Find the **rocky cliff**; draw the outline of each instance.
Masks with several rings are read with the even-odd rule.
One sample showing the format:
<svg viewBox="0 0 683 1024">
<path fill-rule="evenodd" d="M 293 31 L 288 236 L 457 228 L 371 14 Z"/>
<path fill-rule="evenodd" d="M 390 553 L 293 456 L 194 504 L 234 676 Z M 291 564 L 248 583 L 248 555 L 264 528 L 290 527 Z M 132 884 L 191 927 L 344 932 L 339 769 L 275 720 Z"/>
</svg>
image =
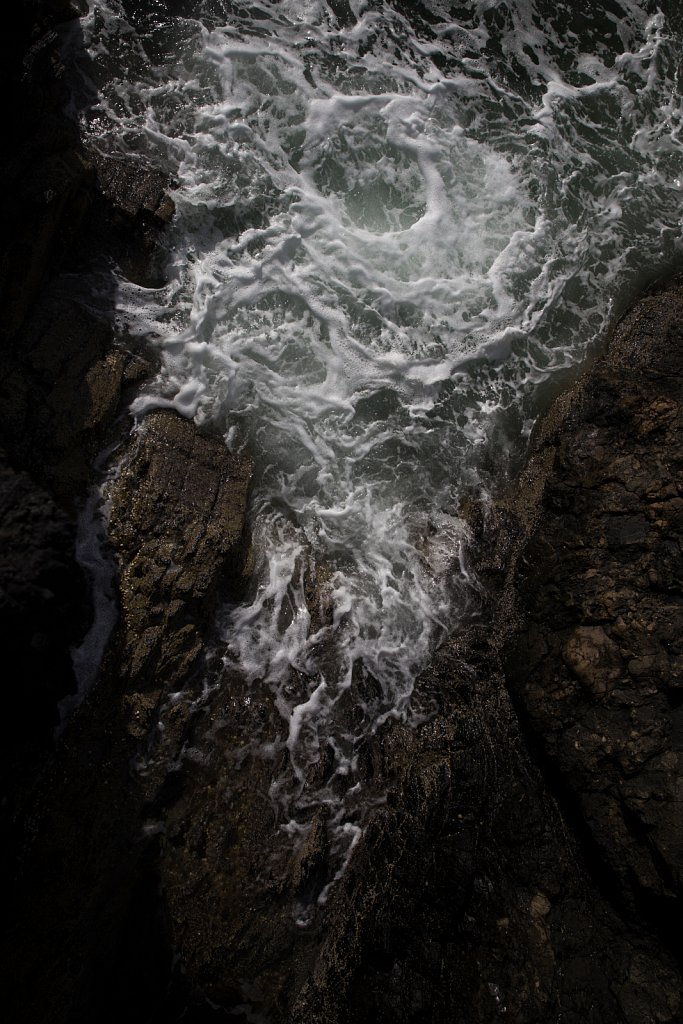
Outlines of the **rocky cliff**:
<svg viewBox="0 0 683 1024">
<path fill-rule="evenodd" d="M 244 516 L 250 472 L 248 460 L 231 457 L 219 439 L 201 436 L 193 424 L 169 413 L 153 416 L 133 435 L 126 409 L 134 391 L 154 369 L 154 355 L 135 346 L 113 328 L 114 264 L 140 284 L 158 281 L 158 241 L 173 212 L 167 177 L 141 160 L 96 150 L 63 112 L 74 70 L 63 59 L 65 36 L 70 36 L 69 52 L 84 60 L 78 18 L 86 6 L 74 0 L 26 0 L 17 4 L 0 43 L 0 72 L 7 113 L 0 204 L 3 232 L 0 248 L 0 501 L 3 550 L 0 560 L 0 616 L 8 666 L 0 759 L 2 810 L 3 979 L 12 1020 L 91 1019 L 102 998 L 108 1008 L 117 989 L 107 964 L 111 960 L 134 991 L 167 984 L 167 944 L 156 934 L 154 883 L 148 884 L 146 851 L 138 844 L 142 796 L 127 772 L 162 692 L 185 681 L 198 657 L 213 601 L 231 577 L 239 580 L 245 549 Z M 77 689 L 71 654 L 93 620 L 90 583 L 76 560 L 78 517 L 91 487 L 102 482 L 95 456 L 114 444 L 124 465 L 109 496 L 113 511 L 110 557 L 119 559 L 118 603 L 123 609 L 101 675 L 96 701 L 87 698 L 56 741 L 60 701 Z M 151 930 L 156 947 L 137 964 L 131 950 Z M 72 282 L 87 279 L 97 269 L 97 302 Z"/>
<path fill-rule="evenodd" d="M 154 412 L 132 430 L 126 401 L 154 366 L 154 358 L 115 333 L 108 318 L 84 310 L 59 276 L 60 269 L 83 272 L 105 256 L 142 281 L 158 278 L 154 247 L 173 209 L 167 182 L 153 167 L 93 152 L 61 113 L 60 26 L 79 12 L 70 2 L 19 4 L 21 27 L 5 54 L 5 87 L 14 91 L 13 158 L 4 180 L 0 374 L 0 429 L 6 454 L 0 475 L 2 622 L 19 670 L 11 682 L 3 734 L 4 990 L 11 1021 L 209 1021 L 236 1017 L 329 1024 L 357 1021 L 558 1024 L 675 1024 L 683 1019 L 680 937 L 676 925 L 681 893 L 681 655 L 683 498 L 679 470 L 683 408 L 683 286 L 677 281 L 642 299 L 618 325 L 607 351 L 551 409 L 533 439 L 528 466 L 513 489 L 491 505 L 469 508 L 473 538 L 469 558 L 484 585 L 481 607 L 439 649 L 414 698 L 431 713 L 419 727 L 389 721 L 360 751 L 364 784 L 382 793 L 347 869 L 309 928 L 297 927 L 293 910 L 331 870 L 324 818 L 316 814 L 298 850 L 285 842 L 265 800 L 272 764 L 248 753 L 248 738 L 268 725 L 273 710 L 238 677 L 206 662 L 218 599 L 238 596 L 249 574 L 249 540 L 245 517 L 252 464 L 171 412 Z M 74 558 L 76 515 L 95 476 L 92 458 L 114 440 L 121 471 L 109 482 L 109 536 L 119 614 L 97 682 L 55 742 L 56 701 L 75 686 L 69 653 L 90 622 L 90 593 Z M 21 104 L 36 118 L 28 132 Z"/>
</svg>

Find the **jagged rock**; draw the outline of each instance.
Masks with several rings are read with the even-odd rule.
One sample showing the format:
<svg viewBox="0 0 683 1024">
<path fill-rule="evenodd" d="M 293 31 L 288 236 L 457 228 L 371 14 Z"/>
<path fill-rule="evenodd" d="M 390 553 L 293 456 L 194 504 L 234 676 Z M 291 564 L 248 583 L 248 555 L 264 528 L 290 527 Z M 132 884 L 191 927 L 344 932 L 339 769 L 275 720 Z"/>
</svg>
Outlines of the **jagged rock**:
<svg viewBox="0 0 683 1024">
<path fill-rule="evenodd" d="M 416 688 L 415 700 L 433 701 L 439 712 L 428 724 L 412 730 L 393 722 L 367 744 L 363 784 L 392 779 L 385 805 L 372 815 L 346 875 L 337 883 L 312 932 L 294 930 L 284 911 L 311 872 L 326 872 L 319 822 L 311 826 L 309 838 L 275 876 L 250 868 L 256 858 L 278 864 L 277 822 L 256 803 L 264 765 L 242 769 L 238 786 L 228 764 L 209 747 L 202 768 L 189 769 L 165 813 L 171 839 L 160 861 L 171 924 L 191 981 L 227 1007 L 246 1002 L 273 1020 L 318 1022 L 451 1020 L 479 1024 L 504 1016 L 524 1022 L 678 1022 L 681 1018 L 680 938 L 672 926 L 680 892 L 680 650 L 681 637 L 679 469 L 682 294 L 676 289 L 644 300 L 620 326 L 608 354 L 550 411 L 519 489 L 481 526 L 478 561 L 492 588 L 487 625 L 473 628 L 446 644 Z M 224 721 L 222 749 L 238 748 L 254 730 L 256 706 L 240 707 L 238 680 L 232 680 L 235 710 L 229 715 L 224 696 L 210 707 L 211 720 Z M 527 729 L 542 753 L 539 771 L 526 749 Z M 183 734 L 201 747 L 202 724 Z"/>
<path fill-rule="evenodd" d="M 54 296 L 35 312 L 20 349 L 10 347 L 0 351 L 0 428 L 13 457 L 47 485 L 60 502 L 68 507 L 84 493 L 92 472 L 92 462 L 102 447 L 129 388 L 144 374 L 149 374 L 152 365 L 144 357 L 115 342 L 110 325 L 92 315 L 75 302 L 65 297 Z"/>
<path fill-rule="evenodd" d="M 169 183 L 168 178 L 164 173 L 140 161 L 109 155 L 105 155 L 93 150 L 92 154 L 97 174 L 97 183 L 102 194 L 112 203 L 113 207 L 131 219 L 149 217 L 163 225 L 169 222 L 175 210 L 175 206 L 167 191 Z"/>
<path fill-rule="evenodd" d="M 193 423 L 168 410 L 149 414 L 132 441 L 130 454 L 111 487 L 110 537 L 120 564 L 121 627 L 116 647 L 119 673 L 138 688 L 171 690 L 183 682 L 201 651 L 204 622 L 217 586 L 240 574 L 246 553 L 245 512 L 252 465 L 246 457 L 232 455 L 220 440 L 201 435 Z"/>
<path fill-rule="evenodd" d="M 683 291 L 679 285 L 640 301 L 619 325 L 608 353 L 550 415 L 538 441 L 536 458 L 544 461 L 536 527 L 520 548 L 515 584 L 525 625 L 507 655 L 509 678 L 524 715 L 588 834 L 625 907 L 638 909 L 665 929 L 680 903 L 683 866 L 683 747 L 681 740 L 683 669 L 683 584 L 681 471 L 683 467 Z"/>
<path fill-rule="evenodd" d="M 31 1022 L 42 1018 L 72 1024 L 110 1013 L 122 1020 L 139 1004 L 146 1012 L 168 985 L 172 956 L 156 890 L 159 850 L 148 821 L 157 820 L 173 786 L 173 769 L 164 759 L 166 738 L 157 734 L 159 703 L 186 687 L 211 625 L 216 597 L 239 590 L 246 547 L 245 511 L 251 468 L 248 458 L 230 455 L 220 438 L 200 434 L 193 422 L 163 410 L 150 414 L 128 442 L 130 449 L 111 491 L 111 539 L 120 564 L 120 620 L 97 684 L 70 721 L 26 808 L 24 857 L 15 870 L 9 905 L 11 942 L 2 954 L 12 977 L 5 989 L 13 1020 Z M 186 720 L 179 715 L 176 734 L 172 715 L 167 733 L 182 746 Z M 193 828 L 201 828 L 213 796 L 207 791 Z M 150 759 L 150 770 L 138 774 L 130 768 L 141 758 Z M 120 990 L 121 973 L 133 989 Z M 51 971 L 43 977 L 42 964 L 49 962 Z"/>
<path fill-rule="evenodd" d="M 2 539 L 0 614 L 7 666 L 2 736 L 2 827 L 3 984 L 11 1020 L 71 1019 L 82 1001 L 90 1020 L 91 980 L 96 987 L 129 906 L 141 855 L 136 845 L 136 794 L 126 781 L 130 736 L 116 716 L 117 695 L 103 683 L 101 704 L 82 708 L 55 753 L 53 742 L 57 699 L 74 686 L 69 648 L 86 632 L 89 615 L 81 574 L 74 560 L 75 512 L 92 477 L 91 461 L 109 435 L 129 388 L 151 371 L 152 364 L 114 335 L 106 308 L 101 320 L 53 283 L 60 270 L 88 269 L 105 253 L 113 262 L 121 252 L 148 277 L 153 245 L 163 224 L 163 216 L 141 230 L 124 224 L 111 234 L 101 226 L 116 215 L 109 200 L 98 189 L 94 168 L 80 141 L 78 126 L 62 114 L 68 74 L 60 59 L 57 24 L 83 12 L 83 0 L 25 0 L 14 5 L 0 40 L 0 81 L 4 102 L 4 156 L 0 173 L 0 434 L 13 468 L 2 459 L 0 470 L 0 504 Z M 100 275 L 97 298 L 106 306 L 105 284 L 113 297 L 115 281 Z M 133 903 L 134 936 L 149 934 Z M 102 878 L 110 883 L 104 907 L 99 897 Z M 136 166 L 135 177 L 141 181 L 149 170 Z M 102 926 L 84 927 L 84 915 Z M 78 46 L 78 26 L 73 26 L 72 41 Z M 149 905 L 151 887 L 140 898 Z"/>
<path fill-rule="evenodd" d="M 50 27 L 73 16 L 80 3 L 42 2 L 20 4 L 15 36 L 2 37 L 0 79 L 6 86 L 10 114 L 6 141 L 9 156 L 0 169 L 0 216 L 3 228 L 0 254 L 0 433 L 14 463 L 24 466 L 63 503 L 71 506 L 85 490 L 95 455 L 110 438 L 108 432 L 125 400 L 128 387 L 154 366 L 113 331 L 106 293 L 108 287 L 113 304 L 116 284 L 113 274 L 100 273 L 96 288 L 102 312 L 98 315 L 53 281 L 61 269 L 88 271 L 105 255 L 128 271 L 132 279 L 147 283 L 158 278 L 154 251 L 164 226 L 174 211 L 167 176 L 139 160 L 98 156 L 83 147 L 77 126 L 63 112 L 68 74 L 61 62 L 58 33 Z M 122 204 L 133 211 L 132 219 L 122 213 Z M 73 46 L 77 48 L 78 28 L 73 26 Z"/>
<path fill-rule="evenodd" d="M 676 1024 L 681 1018 L 680 940 L 671 926 L 680 905 L 681 670 L 680 291 L 649 299 L 627 318 L 608 357 L 549 415 L 518 493 L 481 525 L 480 575 L 502 578 L 479 622 L 446 642 L 414 693 L 431 715 L 416 728 L 390 721 L 358 750 L 362 785 L 378 798 L 350 864 L 307 928 L 296 917 L 334 871 L 324 811 L 313 813 L 298 848 L 284 840 L 275 809 L 263 796 L 283 763 L 250 753 L 252 740 L 282 726 L 268 701 L 230 671 L 200 701 L 192 680 L 225 581 L 240 587 L 249 464 L 171 412 L 152 413 L 131 441 L 121 474 L 112 487 L 112 542 L 120 563 L 121 618 L 100 680 L 67 728 L 35 791 L 23 796 L 23 859 L 4 875 L 10 930 L 4 953 L 6 1002 L 16 1022 L 206 1018 L 205 993 L 219 1006 L 294 1024 L 429 1021 L 487 1024 L 502 1017 L 526 1024 Z M 2 423 L 12 455 L 48 483 L 64 504 L 85 485 L 88 460 L 105 437 L 129 384 L 150 366 L 90 317 L 49 299 L 37 316 L 29 312 L 45 281 L 66 256 L 82 267 L 107 237 L 109 255 L 139 282 L 155 280 L 149 249 L 173 208 L 161 176 L 143 165 L 88 155 L 57 113 L 65 77 L 51 36 L 40 34 L 71 7 L 57 0 L 32 34 L 9 46 L 0 80 L 9 82 L 20 66 L 23 82 L 8 89 L 10 160 L 3 176 L 5 345 L 2 356 Z M 23 554 L 32 570 L 20 600 L 52 602 L 32 555 L 43 529 L 61 567 L 71 528 L 22 478 L 18 508 L 28 507 L 26 537 L 14 505 L 7 505 L 8 546 Z M 168 982 L 174 956 L 184 971 Z"/>
</svg>

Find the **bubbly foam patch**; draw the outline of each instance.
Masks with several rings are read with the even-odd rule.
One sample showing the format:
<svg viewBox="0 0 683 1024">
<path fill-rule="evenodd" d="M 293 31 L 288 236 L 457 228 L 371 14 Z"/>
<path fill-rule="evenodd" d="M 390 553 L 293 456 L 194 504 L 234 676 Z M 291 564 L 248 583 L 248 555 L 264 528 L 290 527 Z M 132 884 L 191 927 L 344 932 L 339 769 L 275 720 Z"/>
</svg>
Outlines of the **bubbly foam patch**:
<svg viewBox="0 0 683 1024">
<path fill-rule="evenodd" d="M 286 768 L 269 795 L 293 840 L 305 834 L 313 808 L 324 807 L 341 871 L 360 832 L 368 802 L 357 764 L 361 740 L 393 715 L 411 720 L 415 682 L 443 634 L 454 627 L 477 589 L 463 559 L 467 530 L 456 514 L 463 494 L 492 489 L 520 462 L 532 425 L 559 374 L 577 366 L 604 332 L 613 306 L 649 272 L 674 261 L 680 252 L 681 106 L 678 84 L 680 41 L 666 16 L 632 0 L 616 0 L 603 12 L 538 2 L 427 4 L 414 10 L 413 23 L 392 5 L 353 0 L 344 20 L 324 0 L 270 2 L 198 3 L 191 18 L 169 18 L 154 5 L 130 14 L 112 0 L 93 5 L 86 27 L 101 101 L 86 114 L 102 143 L 105 125 L 117 129 L 110 141 L 165 165 L 177 182 L 177 215 L 169 233 L 168 286 L 151 292 L 121 280 L 118 317 L 125 330 L 154 340 L 164 357 L 160 376 L 133 405 L 138 414 L 161 405 L 219 427 L 232 447 L 247 442 L 258 463 L 251 514 L 257 566 L 250 598 L 223 613 L 224 664 L 239 667 L 251 687 L 270 693 L 278 724 L 272 734 L 256 737 L 263 755 L 286 750 Z M 310 784 L 310 768 L 327 758 L 327 782 Z"/>
</svg>

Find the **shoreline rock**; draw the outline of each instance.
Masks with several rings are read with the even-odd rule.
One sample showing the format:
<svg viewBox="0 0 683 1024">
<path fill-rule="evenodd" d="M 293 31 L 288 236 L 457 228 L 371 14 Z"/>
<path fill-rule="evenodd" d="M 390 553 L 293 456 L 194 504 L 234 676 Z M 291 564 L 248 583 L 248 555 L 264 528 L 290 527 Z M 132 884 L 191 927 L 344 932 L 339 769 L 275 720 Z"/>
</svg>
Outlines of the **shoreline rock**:
<svg viewBox="0 0 683 1024">
<path fill-rule="evenodd" d="M 168 627 L 158 646 L 157 681 L 180 687 L 192 667 L 211 619 L 210 609 L 232 573 L 237 578 L 247 543 L 244 515 L 250 470 L 248 459 L 231 457 L 220 439 L 204 436 L 193 424 L 168 413 L 152 414 L 137 440 L 125 442 L 132 454 L 111 495 L 119 526 L 113 532 L 122 559 L 142 564 L 135 537 L 125 533 L 127 503 L 155 518 L 146 573 L 126 572 L 127 596 L 138 606 L 132 623 L 124 595 L 124 616 L 97 685 L 54 744 L 57 703 L 75 687 L 69 648 L 86 632 L 90 612 L 87 588 L 75 557 L 76 514 L 96 476 L 92 461 L 108 443 L 129 435 L 131 420 L 120 417 L 143 380 L 155 371 L 154 358 L 135 350 L 111 326 L 115 281 L 108 267 L 117 262 L 132 279 L 147 285 L 160 282 L 156 254 L 161 233 L 174 212 L 167 176 L 143 162 L 89 151 L 62 110 L 69 72 L 60 59 L 59 24 L 71 19 L 72 46 L 77 51 L 81 4 L 64 0 L 20 1 L 13 31 L 3 36 L 1 78 L 10 107 L 7 141 L 12 158 L 3 167 L 0 209 L 4 230 L 0 258 L 0 436 L 4 450 L 0 482 L 4 540 L 2 620 L 17 642 L 36 648 L 20 655 L 27 678 L 15 678 L 2 761 L 3 903 L 6 913 L 2 939 L 5 990 L 13 1020 L 72 1020 L 106 1016 L 118 990 L 116 970 L 135 979 L 130 996 L 166 986 L 171 956 L 157 912 L 152 847 L 143 832 L 145 794 L 129 772 L 150 722 L 150 675 L 142 682 L 136 661 L 149 633 L 145 618 Z M 104 267 L 98 281 L 98 313 L 85 309 L 62 283 L 60 271 L 87 272 Z M 185 567 L 183 574 L 155 574 L 167 555 Z M 139 965 L 127 952 L 145 939 Z M 129 660 L 129 678 L 123 680 L 118 658 Z M 120 1013 L 131 1016 L 126 994 Z"/>
<path fill-rule="evenodd" d="M 109 539 L 118 560 L 121 619 L 113 655 L 121 685 L 126 689 L 132 684 L 146 691 L 171 692 L 187 680 L 201 653 L 206 624 L 210 619 L 217 588 L 226 596 L 228 586 L 238 593 L 249 544 L 245 518 L 252 467 L 248 457 L 232 455 L 220 439 L 201 434 L 193 422 L 164 409 L 148 414 L 131 440 L 108 497 L 111 503 Z"/>
<path fill-rule="evenodd" d="M 256 759 L 229 760 L 270 712 L 237 678 L 227 678 L 198 715 L 182 717 L 182 729 L 166 748 L 167 757 L 184 744 L 203 753 L 199 761 L 186 763 L 152 805 L 165 827 L 157 861 L 167 927 L 185 966 L 185 985 L 229 1011 L 244 1006 L 274 1022 L 437 1021 L 488 1024 L 502 1016 L 530 1024 L 678 1022 L 681 1018 L 680 939 L 666 923 L 675 893 L 660 867 L 666 855 L 675 869 L 678 774 L 667 780 L 657 757 L 671 758 L 664 741 L 675 732 L 647 711 L 642 724 L 630 720 L 625 742 L 631 774 L 617 809 L 645 816 L 635 836 L 615 827 L 615 812 L 604 798 L 615 785 L 588 743 L 563 747 L 563 718 L 554 719 L 554 678 L 569 678 L 573 712 L 603 713 L 626 683 L 661 712 L 665 704 L 642 683 L 647 671 L 668 689 L 673 682 L 649 647 L 625 655 L 607 617 L 584 617 L 582 592 L 594 601 L 597 558 L 627 548 L 620 569 L 654 583 L 633 561 L 634 544 L 658 559 L 634 525 L 633 494 L 616 495 L 614 458 L 639 435 L 624 430 L 624 417 L 643 431 L 644 449 L 638 459 L 655 458 L 653 435 L 677 454 L 678 364 L 683 369 L 683 349 L 675 340 L 683 307 L 677 286 L 636 306 L 618 328 L 612 345 L 550 409 L 533 447 L 528 467 L 514 492 L 473 518 L 476 540 L 470 556 L 488 587 L 488 606 L 439 650 L 430 669 L 417 682 L 416 699 L 437 709 L 431 720 L 414 729 L 393 721 L 368 740 L 360 758 L 364 787 L 386 787 L 386 800 L 370 817 L 352 860 L 310 928 L 296 928 L 293 910 L 310 877 L 324 877 L 329 869 L 322 822 L 314 819 L 307 841 L 287 859 L 277 842 L 277 820 L 258 796 L 268 785 L 269 764 Z M 587 514 L 597 493 L 608 497 L 608 530 L 574 529 L 576 561 L 582 568 L 573 589 L 565 519 L 573 501 Z M 639 702 L 629 697 L 612 715 L 617 738 L 624 737 L 623 707 L 630 717 Z M 673 562 L 663 604 L 667 625 L 677 584 Z M 677 528 L 673 520 L 655 531 L 666 547 Z M 539 615 L 550 635 L 534 656 Z M 641 491 L 662 519 L 661 501 L 646 487 Z M 596 811 L 592 804 L 596 768 L 603 791 Z M 207 723 L 224 723 L 207 746 Z M 613 443 L 600 440 L 611 421 L 617 432 Z M 549 674 L 527 690 L 540 663 Z M 663 501 L 677 515 L 676 496 L 667 490 Z M 625 518 L 625 530 L 612 533 L 615 515 Z M 635 494 L 638 474 L 629 470 L 627 479 Z M 608 592 L 620 593 L 612 568 Z M 657 829 L 674 839 L 657 843 Z M 661 486 L 655 469 L 644 476 Z M 652 645 L 646 622 L 641 638 Z"/>
<path fill-rule="evenodd" d="M 683 861 L 683 508 L 680 480 L 683 464 L 683 288 L 679 280 L 665 290 L 642 299 L 619 323 L 606 355 L 546 419 L 528 472 L 533 475 L 539 462 L 548 462 L 539 496 L 535 534 L 524 538 L 515 555 L 517 603 L 524 625 L 505 650 L 506 674 L 520 713 L 544 760 L 556 776 L 563 798 L 583 824 L 593 854 L 608 877 L 614 897 L 627 914 L 647 919 L 660 929 L 678 958 L 683 958 L 683 944 L 671 924 L 680 909 Z"/>
<path fill-rule="evenodd" d="M 299 851 L 284 850 L 264 792 L 272 765 L 230 756 L 271 712 L 235 675 L 200 701 L 196 673 L 219 594 L 243 586 L 248 544 L 245 520 L 251 464 L 171 412 L 153 412 L 127 443 L 122 472 L 111 486 L 111 539 L 120 564 L 121 617 L 99 678 L 53 751 L 47 730 L 24 750 L 22 735 L 6 757 L 16 776 L 1 824 L 12 836 L 5 882 L 7 918 L 2 962 L 13 1021 L 171 1020 L 204 1021 L 241 1007 L 277 1022 L 492 1022 L 503 1017 L 525 1024 L 675 1024 L 682 1019 L 681 942 L 676 929 L 682 854 L 681 561 L 683 501 L 679 488 L 683 389 L 683 287 L 676 283 L 637 304 L 618 327 L 610 348 L 546 415 L 516 492 L 472 516 L 477 540 L 472 556 L 490 595 L 480 615 L 445 643 L 417 685 L 417 699 L 437 709 L 419 728 L 389 721 L 361 750 L 362 782 L 386 790 L 349 865 L 311 928 L 298 928 L 291 909 L 329 869 L 324 818 L 317 815 Z M 112 432 L 127 395 L 154 365 L 54 286 L 54 269 L 66 259 L 80 269 L 105 251 L 139 281 L 158 280 L 153 246 L 173 210 L 164 177 L 145 165 L 87 151 L 58 110 L 65 80 L 52 27 L 79 9 L 65 0 L 19 5 L 26 23 L 5 64 L 9 95 L 25 95 L 11 124 L 14 156 L 3 178 L 7 243 L 0 264 L 2 339 L 0 354 L 0 427 L 10 460 L 0 476 L 8 544 L 35 574 L 4 567 L 27 615 L 49 618 L 56 601 L 68 619 L 83 614 L 82 580 L 72 557 L 74 510 L 91 477 L 90 463 Z M 71 637 L 68 631 L 48 642 L 39 669 L 48 692 L 66 686 L 62 663 Z M 157 710 L 167 701 L 173 705 L 160 730 Z M 10 624 L 18 617 L 9 587 Z M 197 750 L 212 729 L 213 747 Z"/>
</svg>

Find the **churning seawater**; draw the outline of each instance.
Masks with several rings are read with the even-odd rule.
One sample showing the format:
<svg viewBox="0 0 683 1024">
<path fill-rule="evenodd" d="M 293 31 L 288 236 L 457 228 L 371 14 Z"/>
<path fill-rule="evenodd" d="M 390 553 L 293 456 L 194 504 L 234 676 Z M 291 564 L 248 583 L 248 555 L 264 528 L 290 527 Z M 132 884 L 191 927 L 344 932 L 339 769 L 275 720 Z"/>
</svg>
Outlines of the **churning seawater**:
<svg viewBox="0 0 683 1024">
<path fill-rule="evenodd" d="M 122 329 L 159 347 L 162 373 L 134 404 L 135 413 L 166 405 L 220 431 L 232 449 L 246 445 L 257 463 L 250 515 L 256 562 L 251 596 L 222 613 L 223 661 L 273 701 L 281 730 L 261 743 L 263 756 L 286 750 L 288 770 L 272 784 L 284 828 L 304 832 L 313 806 L 324 803 L 343 860 L 363 824 L 363 798 L 354 763 L 359 740 L 392 714 L 410 718 L 414 683 L 440 639 L 456 625 L 472 589 L 461 551 L 467 532 L 457 513 L 464 494 L 489 494 L 521 463 L 531 428 L 550 395 L 603 337 L 610 320 L 637 289 L 680 259 L 683 159 L 680 81 L 683 27 L 676 7 L 634 0 L 574 3 L 521 0 L 415 4 L 374 0 L 209 0 L 175 3 L 93 1 L 84 26 L 98 98 L 81 116 L 94 143 L 149 158 L 173 175 L 178 215 L 169 230 L 165 287 L 147 290 L 120 279 L 117 316 Z M 373 699 L 362 700 L 352 730 L 334 717 L 340 698 L 364 674 L 374 679 Z M 306 773 L 326 748 L 331 782 L 309 793 Z"/>
</svg>

